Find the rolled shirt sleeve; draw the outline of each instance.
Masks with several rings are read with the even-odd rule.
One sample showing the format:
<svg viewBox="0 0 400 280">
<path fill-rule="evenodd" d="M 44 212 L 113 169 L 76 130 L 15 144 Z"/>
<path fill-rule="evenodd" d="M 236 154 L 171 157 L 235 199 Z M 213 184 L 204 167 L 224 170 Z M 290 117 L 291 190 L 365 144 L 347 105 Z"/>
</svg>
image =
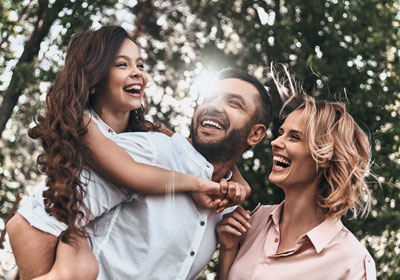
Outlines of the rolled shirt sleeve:
<svg viewBox="0 0 400 280">
<path fill-rule="evenodd" d="M 43 192 L 48 188 L 43 184 L 38 187 L 37 190 L 28 197 L 25 197 L 22 201 L 20 209 L 19 208 L 18 213 L 22 216 L 28 221 L 30 225 L 42 231 L 49 233 L 53 235 L 58 236 L 67 229 L 67 225 L 59 221 L 54 217 L 49 215 L 45 210 L 43 196 Z"/>
</svg>

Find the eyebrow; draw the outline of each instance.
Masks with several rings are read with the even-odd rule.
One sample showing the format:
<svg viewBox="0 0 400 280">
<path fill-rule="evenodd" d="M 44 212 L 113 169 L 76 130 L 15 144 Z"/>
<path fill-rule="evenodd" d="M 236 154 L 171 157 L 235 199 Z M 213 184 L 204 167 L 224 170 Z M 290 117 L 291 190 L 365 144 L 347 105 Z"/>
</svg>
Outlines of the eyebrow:
<svg viewBox="0 0 400 280">
<path fill-rule="evenodd" d="M 225 94 L 226 94 L 228 98 L 233 98 L 238 99 L 246 105 L 247 105 L 246 101 L 243 97 L 243 96 L 240 95 L 235 93 L 225 92 Z"/>
<path fill-rule="evenodd" d="M 131 58 L 127 56 L 123 55 L 119 55 L 115 57 L 115 59 L 122 58 L 123 58 L 129 61 L 131 60 Z M 144 61 L 142 57 L 139 57 L 135 60 L 138 61 Z"/>
<path fill-rule="evenodd" d="M 291 129 L 291 131 L 290 129 L 288 133 L 293 134 L 295 133 L 303 135 L 304 134 L 300 131 L 293 129 Z M 279 130 L 283 130 L 283 131 L 285 130 L 281 127 L 280 126 Z"/>
</svg>

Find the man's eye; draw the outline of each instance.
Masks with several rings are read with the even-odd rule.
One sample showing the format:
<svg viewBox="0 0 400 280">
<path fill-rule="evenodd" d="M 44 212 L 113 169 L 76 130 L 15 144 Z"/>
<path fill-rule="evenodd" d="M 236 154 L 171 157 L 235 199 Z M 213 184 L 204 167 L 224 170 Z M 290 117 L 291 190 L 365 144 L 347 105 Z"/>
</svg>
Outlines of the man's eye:
<svg viewBox="0 0 400 280">
<path fill-rule="evenodd" d="M 230 101 L 228 101 L 228 103 L 234 106 L 239 108 L 243 108 L 242 104 L 236 101 L 232 100 Z"/>
</svg>

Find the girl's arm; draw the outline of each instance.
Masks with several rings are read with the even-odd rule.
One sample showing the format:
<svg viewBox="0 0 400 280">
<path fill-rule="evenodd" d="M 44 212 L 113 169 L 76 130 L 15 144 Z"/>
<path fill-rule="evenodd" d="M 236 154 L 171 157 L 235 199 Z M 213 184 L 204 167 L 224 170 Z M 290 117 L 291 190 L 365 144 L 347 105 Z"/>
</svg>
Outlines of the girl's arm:
<svg viewBox="0 0 400 280">
<path fill-rule="evenodd" d="M 222 219 L 216 229 L 218 234 L 220 245 L 220 268 L 221 280 L 227 280 L 229 273 L 231 267 L 236 257 L 238 251 L 239 241 L 241 240 L 242 236 L 251 226 L 248 222 L 250 215 L 250 211 L 243 209 L 240 205 L 234 211 L 228 214 L 224 215 Z"/>
<path fill-rule="evenodd" d="M 84 139 L 92 152 L 89 160 L 95 167 L 109 178 L 117 185 L 123 187 L 136 193 L 150 195 L 162 195 L 167 193 L 168 185 L 173 185 L 175 192 L 192 192 L 206 194 L 210 199 L 204 201 L 203 207 L 212 208 L 216 208 L 224 195 L 220 190 L 224 191 L 218 183 L 202 179 L 190 174 L 186 174 L 170 171 L 134 161 L 130 155 L 115 143 L 102 134 L 94 122 L 89 121 L 89 118 L 85 117 L 88 122 L 88 131 Z"/>
</svg>

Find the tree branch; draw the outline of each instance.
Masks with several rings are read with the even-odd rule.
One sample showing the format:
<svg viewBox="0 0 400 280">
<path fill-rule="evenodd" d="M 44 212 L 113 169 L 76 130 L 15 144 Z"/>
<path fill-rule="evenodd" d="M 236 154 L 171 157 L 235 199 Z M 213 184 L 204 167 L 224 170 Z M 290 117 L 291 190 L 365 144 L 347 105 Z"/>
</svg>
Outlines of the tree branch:
<svg viewBox="0 0 400 280">
<path fill-rule="evenodd" d="M 20 71 L 24 69 L 24 67 L 30 66 L 38 54 L 40 49 L 40 45 L 43 40 L 48 34 L 53 23 L 57 18 L 59 13 L 65 4 L 65 1 L 57 0 L 49 9 L 49 0 L 40 0 L 39 3 L 38 17 L 36 22 L 34 31 L 29 39 L 24 46 L 24 50 L 13 71 L 13 75 L 9 85 L 4 95 L 3 100 L 0 106 L 0 138 L 8 120 L 11 117 L 13 110 L 17 103 L 20 96 L 22 95 L 23 91 L 28 85 Z"/>
<path fill-rule="evenodd" d="M 140 30 L 144 19 L 147 14 L 149 13 L 152 2 L 151 0 L 147 0 L 143 6 L 138 16 L 135 26 L 135 28 L 132 34 L 132 38 L 135 42 L 139 36 Z"/>
</svg>

